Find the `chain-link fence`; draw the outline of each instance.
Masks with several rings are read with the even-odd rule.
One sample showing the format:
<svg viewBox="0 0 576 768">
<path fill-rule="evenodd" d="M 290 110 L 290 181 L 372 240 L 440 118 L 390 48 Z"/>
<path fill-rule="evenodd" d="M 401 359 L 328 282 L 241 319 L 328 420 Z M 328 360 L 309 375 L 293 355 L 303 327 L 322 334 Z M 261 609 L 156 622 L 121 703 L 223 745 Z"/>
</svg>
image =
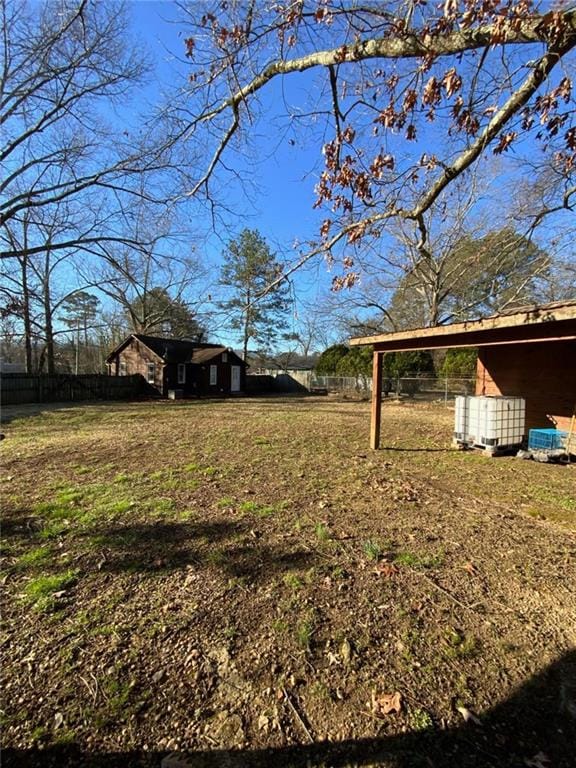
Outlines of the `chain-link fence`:
<svg viewBox="0 0 576 768">
<path fill-rule="evenodd" d="M 456 396 L 475 393 L 475 377 L 446 377 L 414 376 L 412 377 L 383 377 L 382 392 L 385 397 L 431 401 L 442 400 L 447 403 L 453 401 Z M 352 377 L 320 376 L 312 375 L 309 386 L 311 390 L 325 389 L 331 392 L 352 392 L 369 394 L 372 390 L 372 378 L 364 376 Z"/>
</svg>

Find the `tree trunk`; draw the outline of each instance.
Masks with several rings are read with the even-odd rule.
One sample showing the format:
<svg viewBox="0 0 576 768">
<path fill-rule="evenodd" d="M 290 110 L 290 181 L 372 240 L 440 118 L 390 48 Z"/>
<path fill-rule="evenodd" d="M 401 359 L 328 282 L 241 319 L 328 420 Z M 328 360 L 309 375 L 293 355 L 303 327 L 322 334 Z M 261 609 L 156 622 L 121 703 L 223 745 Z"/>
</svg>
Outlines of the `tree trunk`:
<svg viewBox="0 0 576 768">
<path fill-rule="evenodd" d="M 24 329 L 25 360 L 26 372 L 29 374 L 33 372 L 32 342 L 32 337 L 30 313 L 30 300 L 28 283 L 27 262 L 28 257 L 25 255 L 20 259 L 21 271 L 21 278 L 23 302 L 22 308 Z"/>
<path fill-rule="evenodd" d="M 48 374 L 55 374 L 55 358 L 54 341 L 50 286 L 50 243 L 47 243 L 46 257 L 45 262 L 45 271 L 43 283 L 43 299 L 45 334 L 45 350 L 47 369 Z"/>
<path fill-rule="evenodd" d="M 245 313 L 243 335 L 243 349 L 242 358 L 245 362 L 247 361 L 248 347 L 249 338 L 250 322 L 250 292 L 248 289 L 246 296 L 246 303 L 247 305 Z"/>
</svg>

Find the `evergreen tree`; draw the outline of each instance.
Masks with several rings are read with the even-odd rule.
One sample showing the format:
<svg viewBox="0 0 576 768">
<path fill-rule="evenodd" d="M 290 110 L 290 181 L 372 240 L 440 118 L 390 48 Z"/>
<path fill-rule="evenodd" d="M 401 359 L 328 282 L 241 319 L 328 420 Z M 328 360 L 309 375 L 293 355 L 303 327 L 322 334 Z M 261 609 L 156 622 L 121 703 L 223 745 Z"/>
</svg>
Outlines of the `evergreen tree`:
<svg viewBox="0 0 576 768">
<path fill-rule="evenodd" d="M 285 282 L 274 284 L 282 276 L 282 268 L 263 237 L 257 230 L 244 229 L 236 240 L 230 242 L 224 256 L 224 262 L 221 270 L 220 283 L 230 290 L 230 298 L 218 305 L 230 314 L 232 328 L 240 332 L 244 361 L 247 357 L 249 344 L 253 342 L 261 349 L 269 349 L 286 326 L 285 314 L 289 307 L 288 286 Z"/>
<path fill-rule="evenodd" d="M 188 338 L 200 340 L 204 334 L 204 329 L 189 306 L 181 298 L 172 298 L 164 288 L 154 287 L 132 302 L 127 309 L 128 318 L 131 326 L 135 332 L 161 336 L 171 338 Z"/>
<path fill-rule="evenodd" d="M 341 361 L 348 355 L 350 351 L 348 347 L 342 344 L 336 344 L 326 349 L 320 356 L 315 369 L 317 374 L 322 375 L 335 375 Z"/>
</svg>

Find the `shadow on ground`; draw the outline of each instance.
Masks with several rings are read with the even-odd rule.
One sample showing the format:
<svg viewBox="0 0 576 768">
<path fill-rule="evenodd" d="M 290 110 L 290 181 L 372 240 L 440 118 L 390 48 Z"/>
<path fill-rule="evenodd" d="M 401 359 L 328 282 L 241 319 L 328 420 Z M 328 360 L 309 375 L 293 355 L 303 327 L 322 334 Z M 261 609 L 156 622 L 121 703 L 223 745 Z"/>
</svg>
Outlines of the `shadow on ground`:
<svg viewBox="0 0 576 768">
<path fill-rule="evenodd" d="M 428 729 L 411 733 L 353 740 L 292 745 L 278 748 L 257 750 L 243 749 L 230 751 L 219 749 L 191 752 L 166 762 L 172 768 L 267 768 L 272 765 L 278 768 L 345 768 L 349 766 L 383 766 L 393 768 L 573 768 L 576 741 L 576 653 L 572 650 L 515 691 L 511 697 L 482 715 L 481 724 L 465 723 L 460 727 L 444 730 Z M 84 751 L 77 743 L 59 747 L 48 747 L 44 749 L 4 749 L 3 768 L 52 766 L 60 768 L 116 768 L 159 767 L 167 753 L 138 751 L 114 752 Z M 139 741 L 146 741 L 146 733 L 136 734 Z"/>
<path fill-rule="evenodd" d="M 108 572 L 166 570 L 173 570 L 188 565 L 219 571 L 232 578 L 242 578 L 250 581 L 269 580 L 279 573 L 294 569 L 311 567 L 317 559 L 312 551 L 304 550 L 288 550 L 284 541 L 274 546 L 254 537 L 252 532 L 245 523 L 222 520 L 218 521 L 197 523 L 147 523 L 114 526 L 106 529 L 97 535 L 98 546 L 103 555 L 99 569 Z"/>
<path fill-rule="evenodd" d="M 266 543 L 246 522 L 223 520 L 192 522 L 147 522 L 102 526 L 75 534 L 77 549 L 84 550 L 81 559 L 83 570 L 114 573 L 131 572 L 148 573 L 169 572 L 190 566 L 197 570 L 207 569 L 222 573 L 229 578 L 240 578 L 250 582 L 268 581 L 277 575 L 296 569 L 307 569 L 318 563 L 319 557 L 316 552 L 306 549 L 291 549 L 285 540 L 276 544 Z M 2 522 L 1 533 L 6 540 L 26 541 L 40 536 L 44 521 L 21 508 Z M 46 562 L 28 564 L 25 569 L 28 574 L 45 572 Z M 49 547 L 52 543 L 38 538 L 38 543 Z"/>
</svg>

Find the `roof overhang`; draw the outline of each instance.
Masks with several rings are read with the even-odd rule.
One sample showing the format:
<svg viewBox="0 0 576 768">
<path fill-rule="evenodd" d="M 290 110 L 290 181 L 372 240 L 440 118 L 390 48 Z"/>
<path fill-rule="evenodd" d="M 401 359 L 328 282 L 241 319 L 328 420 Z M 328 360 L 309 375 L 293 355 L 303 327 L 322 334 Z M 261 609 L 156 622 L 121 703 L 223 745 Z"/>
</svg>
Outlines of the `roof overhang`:
<svg viewBox="0 0 576 768">
<path fill-rule="evenodd" d="M 350 345 L 355 346 L 372 345 L 375 352 L 407 351 L 467 347 L 474 347 L 576 339 L 576 300 L 525 308 L 509 313 L 456 324 L 411 330 L 350 339 Z"/>
</svg>

